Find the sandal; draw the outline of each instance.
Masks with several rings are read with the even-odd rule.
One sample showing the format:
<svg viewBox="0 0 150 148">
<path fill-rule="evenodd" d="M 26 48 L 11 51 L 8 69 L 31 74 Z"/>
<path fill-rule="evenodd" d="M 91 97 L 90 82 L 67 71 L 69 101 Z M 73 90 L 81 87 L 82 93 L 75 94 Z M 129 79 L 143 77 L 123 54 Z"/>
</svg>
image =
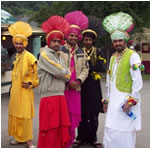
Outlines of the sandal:
<svg viewBox="0 0 150 148">
<path fill-rule="evenodd" d="M 38 147 L 34 145 L 30 145 L 32 146 L 29 146 L 29 148 L 36 148 Z"/>
<path fill-rule="evenodd" d="M 73 142 L 72 147 L 73 148 L 77 148 L 81 146 L 82 144 L 82 142 L 80 141 L 75 141 L 77 142 Z"/>
<path fill-rule="evenodd" d="M 15 140 L 11 140 L 8 142 L 12 145 L 16 145 L 20 143 Z"/>
<path fill-rule="evenodd" d="M 92 143 L 90 144 L 96 148 L 103 148 L 103 145 L 100 143 L 94 142 L 96 143 Z"/>
</svg>

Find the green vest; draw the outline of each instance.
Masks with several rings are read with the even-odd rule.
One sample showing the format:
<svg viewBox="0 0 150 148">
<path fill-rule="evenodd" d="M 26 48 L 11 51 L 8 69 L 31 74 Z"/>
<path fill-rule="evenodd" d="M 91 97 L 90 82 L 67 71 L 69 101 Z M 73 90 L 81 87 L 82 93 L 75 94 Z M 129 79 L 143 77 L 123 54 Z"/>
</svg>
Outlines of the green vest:
<svg viewBox="0 0 150 148">
<path fill-rule="evenodd" d="M 134 51 L 127 48 L 126 52 L 124 54 L 120 60 L 117 70 L 116 75 L 116 86 L 119 91 L 124 92 L 129 92 L 129 94 L 132 90 L 132 79 L 130 73 L 130 58 Z M 110 66 L 110 78 L 112 75 L 112 67 L 116 58 L 116 55 L 115 55 L 111 57 Z"/>
</svg>

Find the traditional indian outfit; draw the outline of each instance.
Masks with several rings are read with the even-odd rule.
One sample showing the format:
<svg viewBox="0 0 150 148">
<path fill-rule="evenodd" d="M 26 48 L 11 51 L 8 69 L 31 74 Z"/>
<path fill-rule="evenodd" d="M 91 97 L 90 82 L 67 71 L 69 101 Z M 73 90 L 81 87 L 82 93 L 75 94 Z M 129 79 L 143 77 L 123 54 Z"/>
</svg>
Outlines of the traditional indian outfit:
<svg viewBox="0 0 150 148">
<path fill-rule="evenodd" d="M 89 74 L 87 78 L 81 86 L 81 104 L 82 122 L 81 120 L 80 125 L 78 128 L 78 133 L 77 140 L 83 142 L 89 143 L 93 143 L 97 141 L 97 134 L 96 134 L 98 127 L 98 116 L 100 112 L 103 113 L 103 105 L 101 101 L 102 99 L 102 94 L 100 82 L 101 77 L 100 72 L 105 72 L 106 67 L 104 63 L 105 60 L 99 48 L 92 47 L 92 51 L 87 54 L 90 58 L 88 62 L 89 64 Z M 89 54 L 93 51 L 93 53 L 90 57 Z"/>
<path fill-rule="evenodd" d="M 91 48 L 87 49 L 85 44 L 83 49 L 85 51 L 89 66 L 89 73 L 87 78 L 81 86 L 81 106 L 82 120 L 79 125 L 78 130 L 78 135 L 76 139 L 78 141 L 73 143 L 75 144 L 73 145 L 79 145 L 83 143 L 87 143 L 91 144 L 96 147 L 100 147 L 101 143 L 97 143 L 97 131 L 99 123 L 98 118 L 99 112 L 103 113 L 103 105 L 101 101 L 102 99 L 102 93 L 100 81 L 101 77 L 101 72 L 105 72 L 106 70 L 106 64 L 105 66 L 106 61 L 103 57 L 103 55 L 100 49 L 93 46 L 95 39 L 96 41 L 97 36 L 101 36 L 104 34 L 104 30 L 102 26 L 101 20 L 95 16 L 88 16 L 89 23 L 88 24 L 88 28 L 82 31 L 83 39 L 83 43 L 84 45 L 84 40 L 85 38 L 93 40 L 92 45 L 91 43 Z"/>
<path fill-rule="evenodd" d="M 72 48 L 66 43 L 65 45 L 61 46 L 60 51 L 59 51 L 62 58 L 63 56 L 65 63 L 65 65 L 71 65 L 67 67 L 69 67 L 71 72 L 71 80 L 67 83 L 71 83 L 71 81 L 74 81 L 78 79 L 81 80 L 81 83 L 85 81 L 85 80 L 88 75 L 88 67 L 86 59 L 84 52 L 84 50 L 80 48 L 76 45 L 76 46 L 74 49 Z M 76 89 L 75 90 L 69 89 L 68 84 L 66 86 L 65 95 L 67 102 L 69 113 L 69 117 L 71 122 L 71 126 L 69 132 L 70 130 L 71 139 L 67 147 L 70 147 L 75 138 L 75 128 L 79 126 L 79 122 L 81 121 L 81 105 L 80 90 L 80 86 Z M 79 58 L 80 56 L 80 60 Z"/>
<path fill-rule="evenodd" d="M 12 85 L 10 93 L 10 99 L 8 109 L 8 116 L 9 114 L 8 121 L 8 131 L 9 135 L 14 137 L 17 142 L 26 142 L 33 139 L 33 134 L 32 121 L 34 114 L 34 95 L 33 88 L 38 86 L 37 65 L 37 59 L 31 53 L 24 49 L 22 49 L 23 50 L 22 52 L 18 52 L 16 56 L 16 60 L 14 62 L 14 67 L 12 71 Z M 12 40 L 14 45 L 17 43 L 21 43 L 25 49 L 26 46 L 27 48 L 28 42 L 28 38 L 32 33 L 32 29 L 30 25 L 24 22 L 19 21 L 11 25 L 8 29 L 10 33 L 13 38 Z M 27 84 L 28 88 L 25 88 L 23 84 L 25 83 Z M 31 147 L 35 147 L 32 144 Z"/>
<path fill-rule="evenodd" d="M 41 54 L 39 58 L 38 68 L 39 84 L 40 95 L 41 97 L 39 112 L 39 131 L 38 144 L 38 148 L 65 148 L 70 138 L 69 132 L 70 122 L 69 116 L 68 109 L 65 96 L 64 97 L 65 83 L 70 80 L 70 73 L 69 69 L 65 66 L 64 62 L 60 55 L 53 49 L 49 48 L 50 44 L 51 44 L 51 40 L 56 39 L 58 39 L 63 40 L 64 36 L 64 32 L 69 28 L 69 24 L 63 17 L 57 16 L 52 16 L 46 21 L 42 24 L 42 29 L 47 33 L 46 40 L 48 46 L 41 48 Z"/>
<path fill-rule="evenodd" d="M 71 124 L 70 132 L 71 136 L 71 138 L 72 138 L 70 142 L 72 142 L 69 144 L 73 144 L 72 143 L 75 138 L 75 128 L 79 126 L 79 123 L 81 119 L 81 107 L 80 92 L 75 90 L 65 90 L 65 94 L 67 102 L 68 107 L 69 109 L 69 113 Z M 76 72 L 75 67 L 74 56 L 72 56 L 71 59 L 70 67 L 71 73 L 71 78 L 70 83 L 73 79 L 74 82 L 76 79 Z M 74 51 L 73 47 L 72 50 L 73 51 Z"/>
<path fill-rule="evenodd" d="M 34 115 L 34 93 L 32 87 L 27 89 L 22 87 L 22 82 L 31 82 L 33 87 L 35 87 L 38 85 L 37 68 L 37 61 L 35 57 L 29 52 L 25 50 L 21 53 L 17 53 L 15 62 L 14 63 L 14 67 L 12 73 L 12 85 L 10 95 L 10 99 L 8 109 L 9 118 L 8 125 L 8 131 L 9 135 L 14 137 L 16 141 L 21 142 L 25 142 L 32 139 L 33 137 L 32 119 Z"/>
<path fill-rule="evenodd" d="M 38 65 L 39 84 L 40 93 L 41 97 L 39 115 L 39 133 L 38 144 L 38 148 L 49 148 L 50 146 L 53 148 L 63 148 L 67 144 L 69 139 L 70 139 L 69 130 L 70 122 L 69 117 L 68 110 L 65 97 L 64 98 L 65 82 L 67 82 L 70 77 L 68 74 L 67 68 L 62 67 L 63 63 L 60 56 L 57 56 L 57 54 L 54 50 L 47 48 L 43 48 L 43 51 L 40 57 Z M 55 58 L 52 57 L 54 56 Z"/>
<path fill-rule="evenodd" d="M 133 25 L 133 18 L 127 14 L 122 12 L 118 12 L 110 15 L 105 18 L 103 22 L 103 27 L 104 25 L 105 30 L 109 32 L 111 36 L 111 40 L 115 42 L 115 41 L 119 43 L 119 39 L 124 42 L 124 48 L 122 44 L 118 44 L 118 46 L 123 47 L 122 51 L 118 51 L 112 55 L 107 76 L 107 80 L 106 84 L 107 88 L 108 107 L 106 117 L 105 124 L 104 137 L 103 141 L 105 148 L 115 148 L 119 147 L 124 148 L 135 148 L 136 140 L 136 131 L 141 129 L 141 111 L 140 107 L 141 101 L 139 92 L 143 85 L 140 67 L 141 67 L 141 61 L 139 55 L 130 49 L 126 48 L 126 45 L 129 40 L 129 36 L 128 32 L 132 31 Z M 130 110 L 136 117 L 136 119 L 131 117 L 128 113 L 123 111 L 124 104 L 130 106 Z M 116 46 L 116 50 L 120 47 Z"/>
<path fill-rule="evenodd" d="M 112 66 L 112 75 L 111 77 L 108 73 L 107 78 L 107 87 L 108 93 L 107 97 L 109 98 L 108 112 L 107 110 L 105 125 L 104 140 L 104 144 L 106 148 L 114 148 L 118 147 L 127 148 L 135 148 L 136 131 L 141 129 L 141 116 L 140 103 L 141 103 L 139 91 L 142 87 L 143 83 L 142 82 L 141 72 L 140 69 L 134 70 L 131 67 L 129 72 L 131 76 L 132 80 L 132 91 L 131 93 L 119 91 L 116 85 L 116 81 L 118 81 L 116 77 L 117 75 L 117 70 L 119 66 L 119 63 L 115 62 L 117 61 L 115 60 Z M 127 101 L 127 96 L 129 96 L 130 94 L 139 100 L 137 104 L 136 105 L 131 107 L 131 111 L 136 115 L 136 119 L 132 120 L 125 112 L 124 113 L 121 106 Z M 131 66 L 135 64 L 139 64 L 141 63 L 139 55 L 137 53 L 133 53 L 129 59 L 129 62 Z"/>
<path fill-rule="evenodd" d="M 77 42 L 74 48 L 72 48 L 67 42 L 65 45 L 60 48 L 60 53 L 61 55 L 64 59 L 65 63 L 69 68 L 71 72 L 71 80 L 67 83 L 72 83 L 72 81 L 74 81 L 81 84 L 81 82 L 82 84 L 88 75 L 88 68 L 86 58 L 83 50 L 78 47 Z M 69 115 L 71 123 L 70 132 L 71 139 L 68 144 L 67 147 L 70 147 L 73 142 L 75 138 L 75 128 L 79 126 L 79 123 L 81 119 L 81 109 L 80 90 L 80 85 L 77 89 L 73 90 L 69 89 L 68 85 L 67 85 L 65 93 L 66 98 L 69 111 Z M 72 11 L 74 12 L 69 12 L 69 13 L 65 15 L 65 19 L 70 23 L 70 29 L 65 35 L 67 39 L 69 35 L 71 33 L 77 34 L 79 40 L 80 36 L 80 31 L 87 28 L 88 24 L 88 18 L 80 11 Z"/>
</svg>

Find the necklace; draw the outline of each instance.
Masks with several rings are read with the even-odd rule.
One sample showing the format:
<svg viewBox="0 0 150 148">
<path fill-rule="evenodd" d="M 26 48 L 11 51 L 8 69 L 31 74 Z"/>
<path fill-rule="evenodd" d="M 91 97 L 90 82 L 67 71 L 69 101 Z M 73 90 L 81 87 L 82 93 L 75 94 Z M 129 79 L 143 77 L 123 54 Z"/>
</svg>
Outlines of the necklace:
<svg viewBox="0 0 150 148">
<path fill-rule="evenodd" d="M 123 56 L 127 49 L 125 49 L 120 53 L 116 52 L 115 55 L 116 55 L 116 59 L 117 63 L 119 63 L 122 57 Z"/>
<path fill-rule="evenodd" d="M 116 56 L 116 59 L 113 64 L 112 69 L 112 81 L 115 79 L 117 70 L 121 59 L 122 57 L 125 53 L 127 49 L 124 50 L 124 51 L 120 53 L 116 52 L 114 55 Z"/>
<path fill-rule="evenodd" d="M 22 71 L 23 65 L 23 60 L 25 52 L 25 49 L 21 54 L 17 54 L 16 56 L 15 67 L 16 67 L 15 74 L 15 78 L 17 81 L 20 71 Z"/>
<path fill-rule="evenodd" d="M 88 62 L 91 58 L 94 52 L 95 48 L 93 47 L 87 50 L 88 49 L 84 48 L 85 49 L 85 53 L 88 60 Z"/>
</svg>

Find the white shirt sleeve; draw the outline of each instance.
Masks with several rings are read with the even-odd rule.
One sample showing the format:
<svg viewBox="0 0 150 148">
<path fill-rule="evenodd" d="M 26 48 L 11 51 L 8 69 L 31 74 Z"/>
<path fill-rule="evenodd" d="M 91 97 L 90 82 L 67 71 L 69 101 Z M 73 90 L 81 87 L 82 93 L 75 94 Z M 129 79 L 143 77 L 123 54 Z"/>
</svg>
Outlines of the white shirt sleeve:
<svg viewBox="0 0 150 148">
<path fill-rule="evenodd" d="M 132 69 L 133 64 L 137 64 L 140 65 L 141 63 L 141 61 L 139 55 L 137 53 L 133 53 L 130 59 L 130 66 L 131 64 L 130 73 L 133 81 L 132 86 L 132 91 L 130 95 L 131 96 L 136 99 L 138 100 L 140 99 L 140 95 L 139 92 L 143 85 L 143 82 L 141 72 L 139 68 L 135 70 Z"/>
<path fill-rule="evenodd" d="M 110 74 L 107 73 L 106 78 L 106 99 L 109 99 L 110 91 Z"/>
</svg>

